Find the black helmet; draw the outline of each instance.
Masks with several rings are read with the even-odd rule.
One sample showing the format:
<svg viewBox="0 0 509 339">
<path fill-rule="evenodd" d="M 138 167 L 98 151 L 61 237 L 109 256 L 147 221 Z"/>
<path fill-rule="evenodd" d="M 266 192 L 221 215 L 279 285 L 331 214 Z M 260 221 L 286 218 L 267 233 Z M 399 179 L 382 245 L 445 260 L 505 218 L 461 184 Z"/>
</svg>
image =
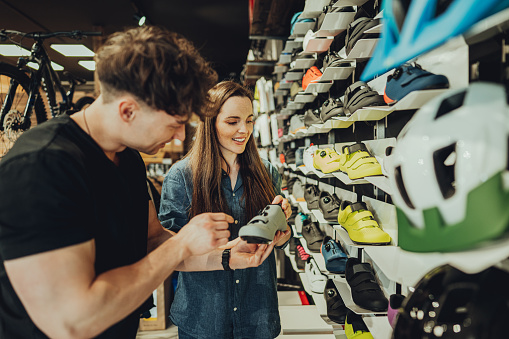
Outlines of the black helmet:
<svg viewBox="0 0 509 339">
<path fill-rule="evenodd" d="M 434 269 L 423 277 L 414 290 L 405 301 L 402 309 L 398 312 L 395 328 L 393 334 L 393 339 L 404 338 L 423 338 L 430 339 L 434 338 L 447 339 L 453 338 L 470 339 L 501 338 L 507 338 L 507 324 L 509 317 L 509 273 L 493 267 L 476 274 L 466 274 L 448 265 L 445 265 Z"/>
</svg>

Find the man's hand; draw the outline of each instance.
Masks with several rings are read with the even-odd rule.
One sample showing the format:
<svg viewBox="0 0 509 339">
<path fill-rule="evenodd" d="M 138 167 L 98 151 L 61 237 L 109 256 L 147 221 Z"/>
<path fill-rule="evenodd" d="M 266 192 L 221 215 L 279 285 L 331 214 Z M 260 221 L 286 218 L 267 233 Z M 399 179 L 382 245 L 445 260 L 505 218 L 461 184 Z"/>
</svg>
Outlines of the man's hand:
<svg viewBox="0 0 509 339">
<path fill-rule="evenodd" d="M 230 216 L 224 213 L 203 213 L 192 218 L 187 225 L 180 230 L 175 236 L 187 249 L 190 255 L 200 255 L 205 254 L 219 247 L 228 243 L 228 238 L 231 234 L 228 230 L 228 224 L 234 222 L 234 219 Z"/>
<path fill-rule="evenodd" d="M 292 212 L 291 207 L 287 199 L 283 198 L 281 195 L 277 195 L 272 202 L 272 204 L 280 204 L 285 214 L 287 221 L 290 216 L 291 216 Z"/>
<path fill-rule="evenodd" d="M 249 244 L 240 238 L 236 238 L 232 243 L 235 245 L 231 248 L 230 267 L 233 269 L 243 269 L 251 267 L 256 267 L 262 264 L 264 260 L 268 257 L 274 248 L 275 243 L 273 241 L 270 245 L 262 244 Z"/>
</svg>

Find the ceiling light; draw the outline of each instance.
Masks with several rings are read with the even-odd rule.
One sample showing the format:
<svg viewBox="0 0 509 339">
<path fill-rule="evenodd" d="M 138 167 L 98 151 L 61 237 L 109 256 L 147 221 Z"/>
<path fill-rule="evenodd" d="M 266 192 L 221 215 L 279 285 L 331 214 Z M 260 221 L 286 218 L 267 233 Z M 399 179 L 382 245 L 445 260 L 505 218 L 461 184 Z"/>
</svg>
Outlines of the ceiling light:
<svg viewBox="0 0 509 339">
<path fill-rule="evenodd" d="M 87 60 L 80 60 L 82 61 L 78 61 L 78 64 L 90 71 L 95 71 L 95 61 L 91 60 L 85 61 Z"/>
<path fill-rule="evenodd" d="M 17 45 L 11 44 L 4 44 L 0 45 L 0 54 L 4 56 L 28 56 L 30 55 L 30 51 L 21 47 Z"/>
<path fill-rule="evenodd" d="M 60 71 L 64 70 L 64 67 L 52 61 L 51 64 L 52 68 L 56 71 Z"/>
<path fill-rule="evenodd" d="M 134 14 L 134 20 L 137 22 L 138 26 L 143 26 L 146 22 L 146 16 L 145 16 L 141 14 Z"/>
<path fill-rule="evenodd" d="M 51 62 L 51 64 L 52 68 L 56 71 L 61 71 L 65 68 L 64 67 L 54 62 Z M 38 70 L 40 65 L 34 62 L 28 62 L 27 65 L 32 68 Z"/>
<path fill-rule="evenodd" d="M 67 57 L 89 57 L 94 56 L 94 52 L 85 46 L 81 44 L 53 44 L 52 43 L 51 48 L 57 51 Z"/>
</svg>

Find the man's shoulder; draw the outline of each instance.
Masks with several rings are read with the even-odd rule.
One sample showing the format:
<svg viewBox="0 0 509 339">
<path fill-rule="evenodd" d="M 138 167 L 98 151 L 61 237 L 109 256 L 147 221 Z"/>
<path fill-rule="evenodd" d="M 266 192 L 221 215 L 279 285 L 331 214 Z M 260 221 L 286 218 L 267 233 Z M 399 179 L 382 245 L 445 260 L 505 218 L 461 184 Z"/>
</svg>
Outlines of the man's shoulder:
<svg viewBox="0 0 509 339">
<path fill-rule="evenodd" d="M 38 155 L 42 153 L 62 152 L 67 153 L 75 151 L 77 148 L 73 147 L 73 143 L 64 135 L 72 136 L 74 132 L 71 130 L 70 117 L 58 117 L 50 120 L 23 133 L 16 142 L 13 147 L 2 160 L 2 163 L 6 163 L 16 159 L 23 159 L 26 161 L 34 158 L 34 155 Z M 68 130 L 68 133 L 62 133 L 63 130 Z"/>
</svg>

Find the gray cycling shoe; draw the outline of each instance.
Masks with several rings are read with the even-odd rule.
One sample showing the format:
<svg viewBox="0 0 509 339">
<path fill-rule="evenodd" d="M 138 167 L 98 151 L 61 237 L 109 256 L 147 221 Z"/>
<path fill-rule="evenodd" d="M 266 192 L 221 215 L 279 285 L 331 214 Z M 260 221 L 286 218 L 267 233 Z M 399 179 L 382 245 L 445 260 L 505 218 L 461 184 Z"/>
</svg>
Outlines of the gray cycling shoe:
<svg viewBox="0 0 509 339">
<path fill-rule="evenodd" d="M 276 233 L 276 231 L 286 231 L 287 227 L 286 217 L 281 205 L 275 204 L 270 204 L 265 207 L 260 214 L 251 219 L 246 225 L 240 228 L 239 235 L 242 239 L 249 243 L 263 244 L 268 243 L 273 240 Z"/>
</svg>

